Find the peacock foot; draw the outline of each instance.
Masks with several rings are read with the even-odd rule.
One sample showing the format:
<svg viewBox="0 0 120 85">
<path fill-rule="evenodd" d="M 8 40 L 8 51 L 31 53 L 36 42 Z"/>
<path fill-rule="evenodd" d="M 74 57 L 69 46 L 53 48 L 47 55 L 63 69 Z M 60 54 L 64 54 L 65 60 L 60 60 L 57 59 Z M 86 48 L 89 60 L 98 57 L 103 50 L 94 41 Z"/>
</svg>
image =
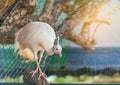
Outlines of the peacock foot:
<svg viewBox="0 0 120 85">
<path fill-rule="evenodd" d="M 46 76 L 47 78 L 46 74 L 41 71 L 40 72 L 40 73 L 38 77 L 38 79 L 42 79 L 41 78 L 45 80 L 46 80 Z"/>
<path fill-rule="evenodd" d="M 32 77 L 38 74 L 38 69 L 34 69 L 36 70 L 30 72 L 31 75 L 32 73 L 32 76 L 30 77 Z"/>
</svg>

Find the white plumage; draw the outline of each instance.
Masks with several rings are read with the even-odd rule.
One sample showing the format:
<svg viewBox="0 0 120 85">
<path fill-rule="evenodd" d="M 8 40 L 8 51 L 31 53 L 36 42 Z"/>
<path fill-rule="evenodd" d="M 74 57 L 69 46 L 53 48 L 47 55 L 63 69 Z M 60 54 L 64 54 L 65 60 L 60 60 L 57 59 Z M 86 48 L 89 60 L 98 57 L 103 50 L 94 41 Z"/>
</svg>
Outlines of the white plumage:
<svg viewBox="0 0 120 85">
<path fill-rule="evenodd" d="M 27 54 L 27 58 L 31 57 L 31 59 L 35 59 L 30 61 L 36 61 L 37 65 L 38 66 L 35 71 L 36 72 L 38 71 L 38 67 L 39 68 L 40 72 L 39 64 L 43 55 L 44 51 L 46 51 L 48 55 L 49 57 L 49 55 L 53 55 L 55 53 L 61 56 L 62 56 L 61 52 L 62 50 L 61 46 L 59 44 L 59 37 L 58 40 L 57 45 L 54 45 L 54 42 L 56 38 L 54 30 L 49 24 L 42 22 L 32 22 L 28 24 L 22 28 L 17 32 L 15 36 L 16 36 L 15 41 L 15 45 L 17 49 L 18 47 L 19 51 L 18 53 L 19 53 L 24 56 L 24 54 Z M 39 62 L 37 59 L 37 52 L 39 51 L 41 52 L 39 58 L 40 56 Z"/>
<path fill-rule="evenodd" d="M 17 34 L 16 39 L 19 43 L 22 49 L 23 47 L 24 49 L 24 45 L 26 48 L 26 46 L 32 50 L 37 51 L 37 50 L 41 50 L 42 49 L 38 47 L 41 45 L 42 45 L 47 52 L 49 56 L 50 54 L 51 56 L 51 50 L 54 44 L 55 38 L 55 33 L 53 29 L 49 24 L 42 22 L 32 22 L 28 24 L 21 29 Z"/>
</svg>

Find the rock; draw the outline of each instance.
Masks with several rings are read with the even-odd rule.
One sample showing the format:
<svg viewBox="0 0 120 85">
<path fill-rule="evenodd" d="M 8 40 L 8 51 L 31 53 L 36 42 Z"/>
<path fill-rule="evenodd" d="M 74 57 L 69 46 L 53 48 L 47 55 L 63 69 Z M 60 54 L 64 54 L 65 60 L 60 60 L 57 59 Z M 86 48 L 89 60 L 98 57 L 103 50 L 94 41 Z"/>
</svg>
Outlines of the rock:
<svg viewBox="0 0 120 85">
<path fill-rule="evenodd" d="M 32 85 L 50 85 L 47 81 L 47 80 L 41 77 L 42 78 L 38 79 L 39 75 L 39 73 L 37 73 L 32 77 L 33 70 L 29 70 L 31 69 L 27 70 L 26 70 L 23 75 L 24 75 L 23 79 L 25 83 L 28 83 Z M 45 74 L 44 74 L 45 76 L 47 75 Z"/>
</svg>

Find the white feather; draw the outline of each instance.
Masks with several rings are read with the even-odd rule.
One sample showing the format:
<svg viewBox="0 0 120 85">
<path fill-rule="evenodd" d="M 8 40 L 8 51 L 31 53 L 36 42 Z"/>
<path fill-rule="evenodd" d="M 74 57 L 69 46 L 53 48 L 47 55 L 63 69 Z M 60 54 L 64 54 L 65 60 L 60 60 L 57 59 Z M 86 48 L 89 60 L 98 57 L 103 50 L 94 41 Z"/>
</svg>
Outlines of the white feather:
<svg viewBox="0 0 120 85">
<path fill-rule="evenodd" d="M 29 48 L 33 51 L 35 52 L 36 51 L 40 50 L 44 48 L 44 50 L 49 54 L 47 55 L 51 55 L 53 54 L 52 49 L 54 45 L 55 38 L 55 34 L 54 30 L 49 24 L 42 22 L 32 22 L 28 24 L 19 30 L 16 34 L 16 40 L 15 38 L 16 44 L 19 44 L 19 48 L 23 49 L 25 48 Z"/>
</svg>

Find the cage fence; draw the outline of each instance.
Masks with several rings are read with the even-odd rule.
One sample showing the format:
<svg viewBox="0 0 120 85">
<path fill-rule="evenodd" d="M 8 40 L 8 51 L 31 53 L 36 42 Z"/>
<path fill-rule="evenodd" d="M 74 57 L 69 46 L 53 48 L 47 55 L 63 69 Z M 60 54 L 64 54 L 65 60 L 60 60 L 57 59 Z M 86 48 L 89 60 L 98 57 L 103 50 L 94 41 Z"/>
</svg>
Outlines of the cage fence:
<svg viewBox="0 0 120 85">
<path fill-rule="evenodd" d="M 45 53 L 43 59 L 40 65 L 43 71 L 47 74 L 49 82 L 51 78 L 55 78 L 58 80 L 57 83 L 71 83 L 76 82 L 83 83 L 88 80 L 91 79 L 95 84 L 98 80 L 102 80 L 99 83 L 103 81 L 104 82 L 103 80 L 106 80 L 106 82 L 113 83 L 120 83 L 119 81 L 120 65 L 119 58 L 120 52 L 120 48 L 118 47 L 108 47 L 96 48 L 96 50 L 95 51 L 86 53 L 84 50 L 85 49 L 80 48 L 66 47 L 67 48 L 63 48 L 63 57 L 61 58 L 56 55 L 54 55 L 50 57 L 46 60 Z M 5 46 L 1 46 L 0 53 L 0 81 L 3 82 L 23 83 L 24 82 L 23 77 L 25 75 L 23 75 L 25 71 L 31 69 L 35 69 L 35 63 L 27 63 L 25 59 L 20 56 L 15 54 L 14 51 L 14 45 L 9 45 Z M 55 84 L 55 81 L 51 81 L 54 82 Z M 112 81 L 111 79 L 112 77 Z M 60 77 L 57 77 L 58 76 Z M 102 78 L 104 79 L 101 79 Z M 71 80 L 73 81 L 70 81 Z"/>
<path fill-rule="evenodd" d="M 23 73 L 27 70 L 32 69 L 34 70 L 35 68 L 35 64 L 36 66 L 35 62 L 25 62 L 28 61 L 19 55 L 15 53 L 14 52 L 14 45 L 7 45 L 5 46 L 1 46 L 0 53 L 0 76 L 1 82 L 12 82 L 23 83 Z M 67 67 L 68 62 L 68 58 L 67 60 L 68 57 L 64 57 L 67 56 L 67 49 L 64 49 L 63 52 L 63 56 L 65 56 L 61 58 L 56 55 L 50 57 L 46 59 L 46 54 L 44 54 L 44 56 L 40 65 L 41 68 L 45 73 L 47 69 L 48 70 L 49 67 L 49 70 L 55 71 L 61 68 L 62 67 Z M 63 61 L 65 60 L 66 62 Z"/>
<path fill-rule="evenodd" d="M 26 69 L 34 69 L 35 67 L 35 63 L 26 63 L 26 60 L 24 59 L 20 56 L 14 53 L 14 45 L 8 45 L 2 46 L 1 44 L 0 55 L 1 53 L 0 58 L 1 58 L 0 61 L 0 78 L 1 82 L 18 82 L 22 83 L 23 81 L 23 73 L 24 73 Z M 37 2 L 37 9 L 33 14 L 32 16 L 31 14 L 25 15 L 20 15 L 22 14 L 20 10 L 19 9 L 20 13 L 18 13 L 15 11 L 12 10 L 16 10 L 16 6 L 17 7 L 21 9 L 19 5 L 18 5 L 20 1 L 18 0 L 16 0 L 16 3 L 10 8 L 8 10 L 5 14 L 4 18 L 6 19 L 4 23 L 5 27 L 2 29 L 0 29 L 0 30 L 4 30 L 2 31 L 13 29 L 12 33 L 11 33 L 8 31 L 7 33 L 3 34 L 3 36 L 8 34 L 8 36 L 5 36 L 7 37 L 3 39 L 0 35 L 1 41 L 5 43 L 7 41 L 5 40 L 10 41 L 6 39 L 9 37 L 13 37 L 11 38 L 15 37 L 13 35 L 15 31 L 14 30 L 18 29 L 13 25 L 17 22 L 22 22 L 18 17 L 17 19 L 12 15 L 16 15 L 21 17 L 21 18 L 25 17 L 23 21 L 24 21 L 24 24 L 22 24 L 22 26 L 27 23 L 29 23 L 31 20 L 30 21 L 29 17 L 32 17 L 32 22 L 33 21 L 37 20 L 37 15 L 38 15 L 42 12 L 45 2 L 45 0 L 44 1 L 42 0 L 37 0 L 38 4 Z M 54 70 L 54 71 L 57 70 L 62 67 L 66 67 L 67 65 L 67 59 L 68 61 L 67 57 L 61 57 L 63 58 L 55 57 L 58 55 L 53 55 L 55 56 L 51 57 L 46 60 L 46 56 L 44 56 L 44 57 L 40 65 L 43 71 L 45 72 L 47 69 L 48 68 Z M 61 13 L 57 21 L 58 22 L 56 23 L 60 25 L 64 20 L 67 16 L 65 13 Z M 63 50 L 64 54 L 62 55 L 67 56 L 67 48 Z M 13 22 L 11 23 L 8 22 L 9 20 L 13 20 Z M 3 23 L 2 21 L 0 24 L 2 25 Z M 66 62 L 63 61 L 66 60 Z M 47 54 L 43 54 L 45 55 Z M 51 62 L 53 63 L 50 63 Z"/>
<path fill-rule="evenodd" d="M 118 77 L 117 78 L 112 77 L 114 81 L 114 79 L 118 80 L 116 82 L 120 81 L 119 74 L 120 76 L 120 63 L 119 58 L 120 52 L 120 48 L 109 47 L 105 48 L 106 47 L 96 48 L 96 50 L 92 52 L 87 52 L 85 51 L 81 48 L 65 47 L 64 43 L 68 45 L 69 44 L 68 40 L 66 43 L 62 38 L 63 43 L 61 43 L 63 48 L 63 57 L 61 58 L 56 55 L 52 55 L 54 56 L 50 57 L 47 59 L 46 54 L 44 54 L 43 61 L 40 65 L 43 71 L 49 76 L 57 79 L 55 75 L 59 76 L 57 84 L 58 83 L 80 83 L 84 83 L 85 80 L 90 80 L 88 79 L 95 80 L 95 83 L 97 83 L 96 81 L 103 78 L 104 81 L 105 80 L 110 79 L 111 77 L 105 76 L 105 78 L 102 77 L 105 75 L 110 75 L 110 76 L 114 75 Z M 25 59 L 18 55 L 14 53 L 14 45 L 4 45 L 6 46 L 1 45 L 0 54 L 0 82 L 12 82 L 23 83 L 23 76 L 24 72 L 28 69 L 35 69 L 35 64 L 34 62 L 30 63 L 27 63 Z M 45 3 L 45 0 L 38 0 L 37 11 L 33 13 L 35 14 L 33 15 L 38 15 L 41 13 Z M 59 25 L 66 19 L 68 15 L 64 12 L 62 12 L 59 16 L 56 23 Z M 29 17 L 32 17 L 30 16 L 26 16 L 26 23 L 30 22 L 29 21 Z M 35 20 L 35 17 L 33 17 L 33 20 Z M 71 76 L 75 76 L 74 78 Z M 73 1 L 71 0 L 70 0 L 71 2 Z M 100 76 L 95 76 L 98 75 Z M 118 73 L 116 74 L 114 73 Z M 93 79 L 92 77 L 93 75 Z M 92 83 L 91 81 L 90 83 Z M 51 76 L 52 75 L 54 76 Z M 49 81 L 49 78 L 48 79 Z"/>
</svg>

